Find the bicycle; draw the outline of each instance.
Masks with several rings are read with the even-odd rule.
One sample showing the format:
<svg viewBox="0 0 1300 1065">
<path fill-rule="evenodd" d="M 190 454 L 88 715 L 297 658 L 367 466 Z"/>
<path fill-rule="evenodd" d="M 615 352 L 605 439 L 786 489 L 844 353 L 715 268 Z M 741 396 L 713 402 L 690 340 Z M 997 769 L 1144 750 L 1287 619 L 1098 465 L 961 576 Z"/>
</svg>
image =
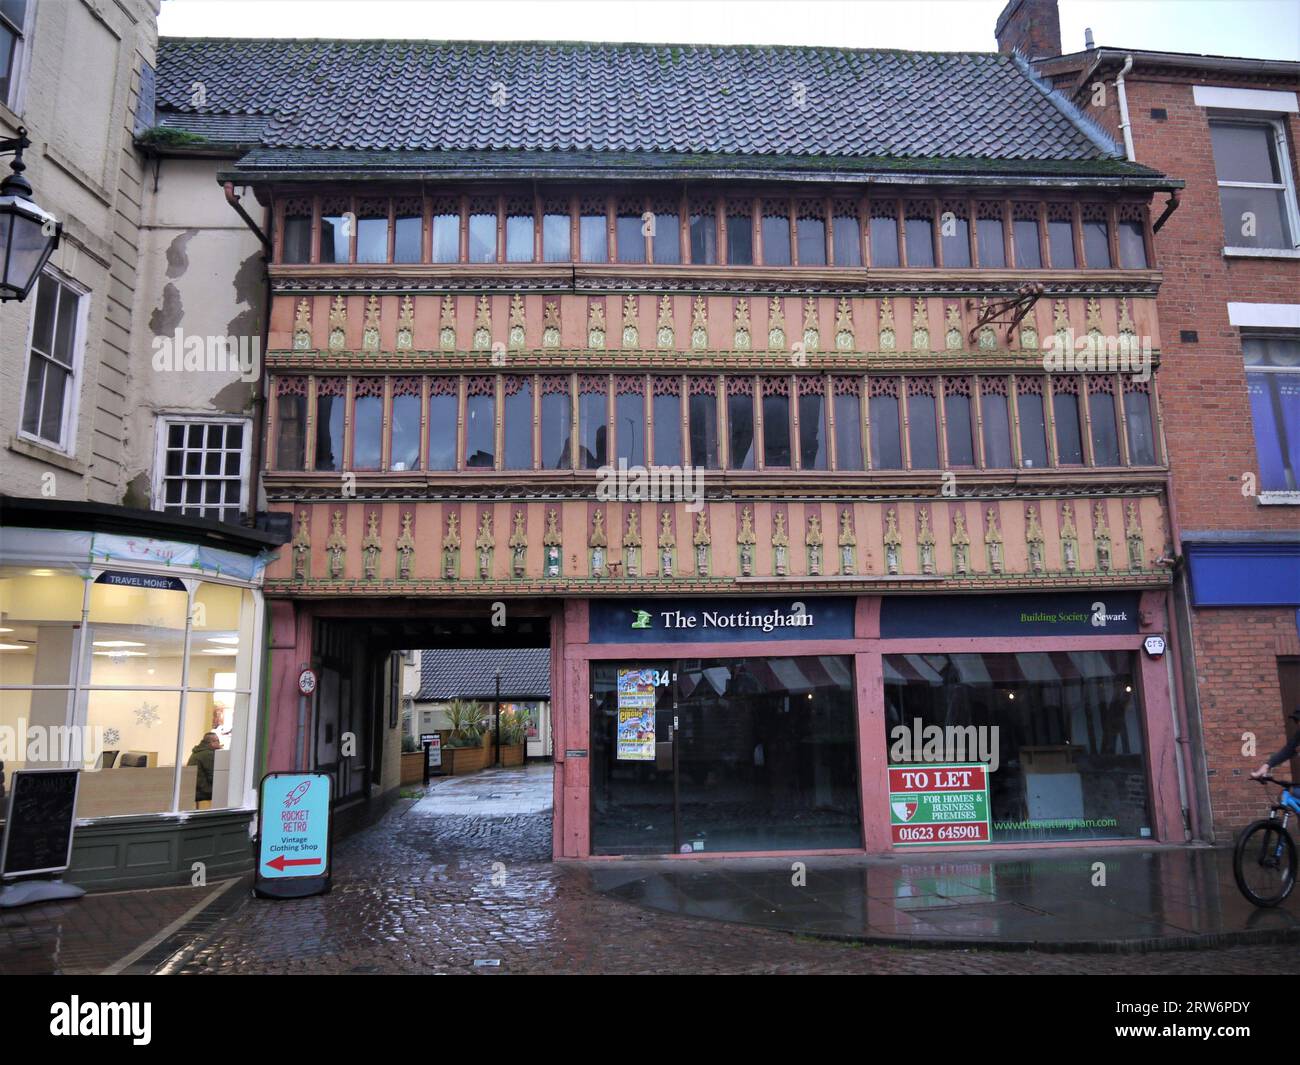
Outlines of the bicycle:
<svg viewBox="0 0 1300 1065">
<path fill-rule="evenodd" d="M 1267 908 L 1277 906 L 1289 896 L 1295 885 L 1297 865 L 1296 847 L 1287 827 L 1291 812 L 1300 813 L 1300 799 L 1291 793 L 1292 783 L 1265 776 L 1258 779 L 1260 783 L 1281 785 L 1283 790 L 1277 803 L 1271 804 L 1269 817 L 1253 822 L 1242 831 L 1235 846 L 1233 864 L 1234 875 L 1239 890 L 1254 905 Z M 1259 891 L 1247 878 L 1256 877 L 1260 883 Z"/>
</svg>

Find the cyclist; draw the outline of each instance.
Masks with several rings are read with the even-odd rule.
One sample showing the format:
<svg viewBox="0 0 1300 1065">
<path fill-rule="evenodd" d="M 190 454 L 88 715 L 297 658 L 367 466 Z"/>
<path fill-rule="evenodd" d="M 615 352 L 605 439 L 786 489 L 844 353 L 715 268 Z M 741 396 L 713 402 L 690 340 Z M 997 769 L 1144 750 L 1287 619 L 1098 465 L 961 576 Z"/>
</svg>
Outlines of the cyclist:
<svg viewBox="0 0 1300 1065">
<path fill-rule="evenodd" d="M 1298 727 L 1286 744 L 1267 761 L 1250 775 L 1253 779 L 1259 779 L 1268 775 L 1273 768 L 1295 757 L 1300 750 L 1300 727 Z M 1290 715 L 1292 721 L 1300 725 L 1300 708 Z M 1293 793 L 1300 791 L 1300 785 L 1293 789 Z"/>
</svg>

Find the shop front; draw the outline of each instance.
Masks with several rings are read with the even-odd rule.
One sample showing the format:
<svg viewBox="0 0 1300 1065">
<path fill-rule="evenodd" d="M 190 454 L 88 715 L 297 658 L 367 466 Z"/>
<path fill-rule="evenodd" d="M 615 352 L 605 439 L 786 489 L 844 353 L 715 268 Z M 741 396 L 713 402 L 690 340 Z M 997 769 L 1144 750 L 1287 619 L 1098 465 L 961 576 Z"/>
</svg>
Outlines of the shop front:
<svg viewBox="0 0 1300 1065">
<path fill-rule="evenodd" d="M 6 772 L 63 766 L 82 770 L 69 881 L 103 888 L 189 882 L 244 870 L 250 865 L 249 828 L 256 804 L 259 675 L 263 642 L 262 574 L 271 540 L 258 533 L 210 522 L 95 505 L 63 508 L 57 513 L 29 500 L 6 500 L 0 554 L 0 758 Z"/>
<path fill-rule="evenodd" d="M 590 600 L 569 611 L 565 640 L 566 676 L 574 710 L 564 716 L 562 799 L 569 814 L 562 846 L 568 856 L 886 852 L 909 847 L 1184 841 L 1161 593 L 1072 591 L 1045 595 L 886 596 L 673 600 Z"/>
</svg>

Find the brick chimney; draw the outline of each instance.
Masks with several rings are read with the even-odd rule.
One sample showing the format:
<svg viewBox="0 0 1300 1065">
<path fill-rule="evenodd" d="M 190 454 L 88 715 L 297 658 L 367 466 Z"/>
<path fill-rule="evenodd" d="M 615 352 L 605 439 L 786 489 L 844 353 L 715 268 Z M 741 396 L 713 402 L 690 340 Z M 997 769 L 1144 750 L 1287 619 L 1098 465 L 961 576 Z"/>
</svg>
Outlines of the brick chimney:
<svg viewBox="0 0 1300 1065">
<path fill-rule="evenodd" d="M 1006 53 L 1017 50 L 1028 59 L 1033 60 L 1061 54 L 1060 21 L 1057 0 L 1009 0 L 996 22 L 995 32 L 999 52 Z"/>
</svg>

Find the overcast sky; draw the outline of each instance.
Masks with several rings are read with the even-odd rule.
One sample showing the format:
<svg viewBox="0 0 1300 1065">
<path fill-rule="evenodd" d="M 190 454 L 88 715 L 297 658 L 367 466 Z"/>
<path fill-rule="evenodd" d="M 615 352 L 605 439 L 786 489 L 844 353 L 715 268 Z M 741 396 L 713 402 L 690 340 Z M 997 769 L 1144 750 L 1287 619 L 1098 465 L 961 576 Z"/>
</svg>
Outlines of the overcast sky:
<svg viewBox="0 0 1300 1065">
<path fill-rule="evenodd" d="M 1006 0 L 162 0 L 161 34 L 175 36 L 343 37 L 521 40 L 588 40 L 687 43 L 769 43 L 928 50 L 994 50 L 993 26 Z M 1091 27 L 1100 46 L 1300 60 L 1300 0 L 1060 0 L 1063 51 L 1082 50 L 1085 27 Z"/>
</svg>

